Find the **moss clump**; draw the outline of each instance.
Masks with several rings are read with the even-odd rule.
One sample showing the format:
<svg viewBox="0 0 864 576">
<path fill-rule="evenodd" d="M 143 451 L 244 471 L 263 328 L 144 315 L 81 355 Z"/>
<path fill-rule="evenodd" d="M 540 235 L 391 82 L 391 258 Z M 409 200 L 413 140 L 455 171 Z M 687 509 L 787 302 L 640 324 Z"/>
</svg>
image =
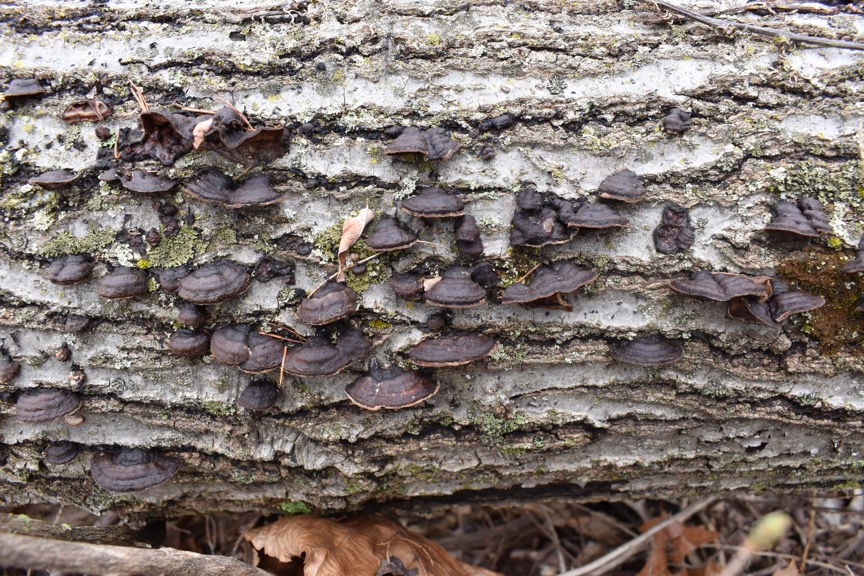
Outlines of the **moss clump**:
<svg viewBox="0 0 864 576">
<path fill-rule="evenodd" d="M 206 251 L 207 243 L 199 238 L 198 234 L 190 225 L 182 228 L 175 236 L 169 238 L 163 237 L 158 245 L 149 250 L 148 259 L 151 267 L 160 268 L 168 268 L 180 266 L 187 263 L 196 256 Z"/>
<path fill-rule="evenodd" d="M 370 285 L 381 282 L 387 278 L 388 272 L 388 266 L 392 258 L 392 252 L 377 253 L 370 250 L 365 246 L 365 241 L 361 238 L 350 249 L 351 260 L 355 262 L 377 255 L 377 257 L 365 263 L 366 271 L 362 274 L 353 274 L 349 267 L 345 272 L 347 286 L 359 294 L 368 289 Z M 338 249 L 342 233 L 342 223 L 337 223 L 324 230 L 314 239 L 313 244 L 326 262 L 336 265 Z"/>
<path fill-rule="evenodd" d="M 499 277 L 499 284 L 503 289 L 520 280 L 535 266 L 544 261 L 539 248 L 525 247 L 515 247 L 510 249 L 509 257 L 505 260 L 496 261 L 495 268 Z"/>
<path fill-rule="evenodd" d="M 504 436 L 519 429 L 527 420 L 524 414 L 518 412 L 509 417 L 500 417 L 488 412 L 479 412 L 481 413 L 470 412 L 468 416 L 472 423 L 479 428 L 481 433 L 490 445 L 498 447 L 503 443 Z"/>
<path fill-rule="evenodd" d="M 855 160 L 841 164 L 838 169 L 837 165 L 814 161 L 804 162 L 798 165 L 794 169 L 780 170 L 771 173 L 777 183 L 769 189 L 776 193 L 785 193 L 799 197 L 814 197 L 824 204 L 843 203 L 859 215 L 864 215 L 864 167 L 860 166 L 859 161 Z"/>
<path fill-rule="evenodd" d="M 312 513 L 311 507 L 306 503 L 302 501 L 287 501 L 283 502 L 280 502 L 277 506 L 281 512 L 287 515 L 303 515 Z"/>
<path fill-rule="evenodd" d="M 806 333 L 818 340 L 823 353 L 833 357 L 842 352 L 864 357 L 864 320 L 853 312 L 856 300 L 864 293 L 864 280 L 861 275 L 843 273 L 842 266 L 852 255 L 811 244 L 808 248 L 791 256 L 778 264 L 777 271 L 781 278 L 788 282 L 793 289 L 803 290 L 824 298 L 826 302 L 824 306 L 808 313 L 808 319 L 804 326 Z"/>
<path fill-rule="evenodd" d="M 391 327 L 392 324 L 383 320 L 377 319 L 373 319 L 368 322 L 368 326 L 376 330 L 385 330 Z"/>
<path fill-rule="evenodd" d="M 67 232 L 62 232 L 47 241 L 37 250 L 38 254 L 47 257 L 56 257 L 71 254 L 92 254 L 111 245 L 115 238 L 115 232 L 106 228 L 92 228 L 82 237 L 76 237 Z"/>
<path fill-rule="evenodd" d="M 236 407 L 232 404 L 228 404 L 218 401 L 209 401 L 202 404 L 203 409 L 210 414 L 217 416 L 233 416 L 236 412 Z"/>
</svg>

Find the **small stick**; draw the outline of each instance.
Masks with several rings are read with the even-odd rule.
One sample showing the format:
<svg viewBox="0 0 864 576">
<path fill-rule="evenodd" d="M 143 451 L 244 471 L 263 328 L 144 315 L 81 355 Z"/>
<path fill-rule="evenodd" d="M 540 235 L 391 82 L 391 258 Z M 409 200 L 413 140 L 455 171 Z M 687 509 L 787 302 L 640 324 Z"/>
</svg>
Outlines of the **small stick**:
<svg viewBox="0 0 864 576">
<path fill-rule="evenodd" d="M 99 111 L 99 107 L 97 102 L 93 100 L 87 100 L 88 105 L 91 109 L 96 115 L 98 120 L 104 120 L 104 115 Z"/>
<path fill-rule="evenodd" d="M 113 153 L 114 155 L 114 159 L 116 160 L 120 158 L 118 147 L 120 131 L 120 128 L 118 127 L 115 132 L 115 136 L 114 149 Z"/>
<path fill-rule="evenodd" d="M 215 110 L 193 108 L 184 106 L 175 101 L 171 104 L 182 111 L 183 111 L 206 115 L 209 114 L 215 114 Z"/>
<path fill-rule="evenodd" d="M 811 508 L 810 513 L 807 536 L 807 540 L 802 553 L 798 571 L 803 575 L 805 572 L 809 551 L 814 537 L 813 534 L 815 527 L 815 508 Z M 811 505 L 816 503 L 811 501 Z"/>
<path fill-rule="evenodd" d="M 323 281 L 311 291 L 312 292 L 307 293 L 307 298 L 310 298 L 321 288 L 329 281 L 335 278 L 338 274 L 338 272 L 335 272 Z M 375 254 L 357 262 L 353 263 L 353 267 L 354 266 L 365 263 L 379 257 L 382 254 Z"/>
<path fill-rule="evenodd" d="M 274 321 L 269 321 L 266 323 L 286 331 L 292 334 L 301 340 L 305 342 L 306 338 L 301 334 L 291 327 Z"/>
<path fill-rule="evenodd" d="M 280 369 L 279 388 L 282 389 L 284 376 L 284 366 L 287 356 L 287 347 L 283 347 L 282 361 L 281 362 Z"/>
<path fill-rule="evenodd" d="M 254 169 L 258 165 L 251 165 L 246 168 L 242 171 L 234 178 L 235 180 L 240 179 L 246 176 L 250 171 Z"/>
<path fill-rule="evenodd" d="M 864 50 L 864 43 L 830 39 L 793 33 L 786 30 L 753 25 L 729 20 L 722 20 L 699 14 L 679 7 L 663 0 L 649 0 L 655 5 L 708 26 L 722 29 L 731 27 L 749 31 L 758 34 L 773 37 L 781 37 L 791 41 L 855 50 Z"/>
<path fill-rule="evenodd" d="M 214 98 L 221 102 L 236 112 L 246 124 L 248 126 L 248 130 L 254 130 L 251 124 L 248 120 L 246 116 L 237 108 L 233 105 L 222 98 L 214 95 Z"/>
<path fill-rule="evenodd" d="M 515 282 L 522 282 L 531 275 L 534 271 L 538 269 L 541 265 L 539 262 L 521 277 L 516 280 Z"/>
<path fill-rule="evenodd" d="M 258 334 L 271 337 L 277 339 L 293 343 L 302 344 L 305 342 L 296 340 L 275 334 L 262 331 L 258 331 Z"/>
<path fill-rule="evenodd" d="M 139 106 L 142 110 L 142 112 L 148 112 L 149 107 L 142 93 L 130 79 L 129 83 L 134 97 Z"/>
</svg>

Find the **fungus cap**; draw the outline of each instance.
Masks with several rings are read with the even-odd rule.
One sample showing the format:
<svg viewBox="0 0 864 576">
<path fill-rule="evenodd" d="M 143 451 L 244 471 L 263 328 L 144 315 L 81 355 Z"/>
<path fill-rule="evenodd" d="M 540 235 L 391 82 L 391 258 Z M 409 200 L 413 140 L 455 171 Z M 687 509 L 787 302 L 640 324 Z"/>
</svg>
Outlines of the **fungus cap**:
<svg viewBox="0 0 864 576">
<path fill-rule="evenodd" d="M 48 422 L 75 411 L 80 407 L 81 402 L 77 394 L 68 390 L 54 388 L 26 389 L 18 398 L 16 402 L 16 413 L 19 421 L 29 423 L 41 423 Z"/>
<path fill-rule="evenodd" d="M 115 452 L 103 452 L 94 456 L 91 462 L 91 474 L 96 484 L 107 490 L 115 492 L 129 492 L 141 490 L 163 483 L 172 478 L 182 465 L 179 459 L 164 456 L 157 452 L 139 448 L 122 448 Z"/>
<path fill-rule="evenodd" d="M 214 360 L 220 363 L 228 365 L 239 365 L 249 360 L 250 354 L 248 343 L 248 337 L 252 329 L 251 325 L 245 324 L 230 324 L 218 328 L 214 331 L 210 340 L 210 350 Z"/>
<path fill-rule="evenodd" d="M 690 248 L 695 240 L 695 231 L 691 225 L 688 210 L 683 207 L 673 203 L 665 207 L 660 222 L 653 232 L 653 237 L 655 248 L 659 253 L 670 254 L 684 251 Z"/>
<path fill-rule="evenodd" d="M 449 331 L 450 332 L 423 340 L 409 352 L 408 357 L 415 365 L 432 368 L 458 366 L 467 364 L 486 357 L 493 353 L 498 346 L 498 342 L 478 332 Z"/>
<path fill-rule="evenodd" d="M 596 272 L 584 269 L 569 261 L 564 260 L 554 262 L 548 265 L 541 266 L 532 276 L 529 284 L 513 283 L 502 292 L 502 304 L 524 304 L 550 298 L 556 295 L 570 293 L 596 280 L 597 276 Z"/>
<path fill-rule="evenodd" d="M 46 275 L 49 281 L 55 284 L 62 285 L 72 285 L 86 280 L 90 275 L 96 263 L 86 255 L 78 254 L 73 254 L 59 257 L 52 261 L 47 270 Z"/>
<path fill-rule="evenodd" d="M 177 305 L 177 317 L 179 322 L 188 327 L 193 328 L 201 328 L 205 323 L 207 318 L 206 309 L 201 306 L 189 302 L 181 301 Z"/>
<path fill-rule="evenodd" d="M 104 102 L 92 99 L 76 100 L 69 104 L 64 111 L 62 117 L 63 121 L 68 123 L 87 122 L 95 122 L 100 121 L 112 114 L 110 107 Z"/>
<path fill-rule="evenodd" d="M 245 409 L 253 411 L 262 411 L 268 409 L 276 403 L 279 395 L 279 388 L 274 382 L 260 380 L 251 382 L 246 386 L 239 396 L 237 401 L 239 406 Z"/>
<path fill-rule="evenodd" d="M 163 269 L 156 271 L 156 279 L 160 286 L 166 293 L 173 294 L 179 290 L 181 280 L 190 274 L 190 269 L 186 266 L 175 267 Z"/>
<path fill-rule="evenodd" d="M 858 251 L 855 258 L 845 263 L 842 270 L 847 273 L 864 272 L 864 234 L 862 234 L 858 244 Z"/>
<path fill-rule="evenodd" d="M 286 354 L 283 366 L 286 373 L 301 376 L 312 376 L 333 375 L 340 372 L 351 364 L 366 357 L 371 347 L 369 343 L 360 331 L 352 328 L 347 328 L 337 337 L 335 345 L 330 344 L 327 340 L 319 337 L 312 337 L 304 344 L 291 350 Z"/>
<path fill-rule="evenodd" d="M 64 187 L 77 179 L 77 174 L 68 170 L 53 170 L 28 179 L 28 184 L 37 185 L 48 190 L 56 190 Z"/>
<path fill-rule="evenodd" d="M 822 307 L 825 303 L 825 299 L 802 291 L 790 291 L 779 294 L 775 294 L 768 302 L 772 318 L 777 322 L 782 322 L 791 315 L 810 311 Z"/>
<path fill-rule="evenodd" d="M 195 357 L 207 354 L 210 348 L 210 338 L 207 333 L 180 328 L 173 333 L 168 339 L 167 346 L 175 356 L 186 357 Z"/>
<path fill-rule="evenodd" d="M 717 301 L 728 301 L 735 297 L 752 296 L 764 299 L 768 297 L 768 289 L 765 282 L 758 282 L 757 279 L 742 275 L 723 273 L 713 273 L 705 271 L 693 273 L 688 280 L 675 280 L 670 283 L 670 287 L 675 291 L 688 296 Z"/>
<path fill-rule="evenodd" d="M 738 319 L 760 324 L 769 327 L 777 329 L 782 328 L 783 322 L 778 322 L 773 319 L 768 302 L 762 302 L 758 298 L 748 297 L 737 297 L 730 300 L 727 307 L 727 313 L 730 318 Z"/>
<path fill-rule="evenodd" d="M 484 248 L 479 228 L 473 215 L 463 215 L 456 220 L 455 225 L 455 235 L 457 248 L 462 256 L 469 258 L 476 258 L 482 256 Z"/>
<path fill-rule="evenodd" d="M 191 273 L 180 280 L 178 294 L 184 300 L 197 304 L 217 304 L 228 300 L 244 292 L 249 286 L 251 282 L 251 277 L 241 265 L 231 261 L 223 260 L 208 264 Z"/>
<path fill-rule="evenodd" d="M 598 194 L 600 197 L 622 201 L 628 203 L 634 203 L 639 201 L 645 196 L 646 191 L 637 174 L 629 169 L 625 169 L 607 177 L 601 183 L 598 188 Z"/>
<path fill-rule="evenodd" d="M 418 301 L 422 299 L 423 289 L 423 280 L 419 275 L 411 273 L 404 273 L 392 272 L 389 283 L 395 294 L 404 299 L 410 301 Z"/>
<path fill-rule="evenodd" d="M 611 207 L 601 203 L 593 202 L 584 204 L 566 217 L 560 218 L 569 227 L 599 229 L 604 229 L 618 227 L 629 228 L 629 221 L 615 212 Z"/>
<path fill-rule="evenodd" d="M 170 192 L 175 186 L 176 182 L 166 177 L 145 171 L 136 169 L 126 173 L 120 173 L 119 178 L 121 185 L 128 190 L 138 193 L 148 195 Z"/>
<path fill-rule="evenodd" d="M 472 279 L 470 270 L 464 267 L 454 266 L 445 270 L 440 280 L 425 291 L 425 300 L 429 305 L 453 308 L 467 308 L 481 305 L 485 300 L 486 290 Z"/>
<path fill-rule="evenodd" d="M 77 444 L 67 441 L 58 441 L 50 443 L 46 449 L 44 460 L 47 464 L 56 465 L 61 465 L 72 461 L 77 455 L 79 451 Z"/>
<path fill-rule="evenodd" d="M 550 207 L 543 207 L 539 209 L 526 209 L 518 210 L 514 213 L 510 235 L 510 243 L 514 245 L 523 245 L 533 247 L 540 247 L 550 244 L 561 244 L 571 241 L 576 230 L 569 229 L 560 221 L 558 212 Z"/>
<path fill-rule="evenodd" d="M 20 373 L 20 364 L 12 359 L 6 351 L 0 351 L 0 383 L 7 383 L 14 379 Z"/>
<path fill-rule="evenodd" d="M 129 298 L 149 292 L 149 285 L 148 276 L 142 271 L 138 269 L 125 267 L 119 267 L 107 275 L 100 278 L 97 283 L 96 290 L 101 297 L 111 299 L 120 299 Z"/>
<path fill-rule="evenodd" d="M 821 234 L 831 234 L 833 231 L 822 209 L 821 203 L 811 198 L 800 198 L 797 203 L 782 200 L 778 201 L 772 209 L 773 216 L 771 222 L 765 226 L 765 230 L 807 237 L 817 237 Z"/>
<path fill-rule="evenodd" d="M 4 97 L 6 101 L 27 97 L 42 95 L 46 93 L 45 89 L 41 85 L 37 80 L 32 79 L 12 79 L 4 93 Z"/>
<path fill-rule="evenodd" d="M 678 133 L 682 133 L 688 129 L 689 129 L 691 122 L 691 115 L 678 108 L 673 108 L 667 116 L 663 118 L 662 122 L 665 130 L 669 132 Z"/>
<path fill-rule="evenodd" d="M 230 178 L 217 169 L 209 169 L 197 181 L 186 184 L 183 189 L 194 197 L 205 202 L 219 204 L 231 209 L 269 205 L 281 201 L 284 196 L 272 187 L 268 176 L 262 174 L 250 178 L 240 185 L 235 185 Z"/>
<path fill-rule="evenodd" d="M 683 355 L 683 347 L 678 343 L 658 335 L 652 335 L 626 342 L 612 349 L 610 353 L 614 360 L 625 363 L 643 366 L 662 366 L 677 362 Z"/>
<path fill-rule="evenodd" d="M 458 198 L 437 187 L 424 187 L 417 194 L 403 200 L 400 206 L 404 211 L 421 218 L 444 218 L 461 216 L 464 212 L 464 203 Z"/>
<path fill-rule="evenodd" d="M 374 411 L 381 409 L 393 410 L 415 406 L 436 394 L 439 388 L 438 383 L 431 378 L 416 371 L 406 371 L 396 366 L 385 368 L 380 368 L 373 362 L 367 374 L 357 379 L 345 388 L 347 395 L 352 402 L 362 408 Z"/>
<path fill-rule="evenodd" d="M 394 218 L 390 217 L 383 217 L 377 222 L 372 230 L 365 240 L 366 247 L 371 250 L 377 252 L 405 249 L 414 245 L 417 241 L 417 235 L 399 225 L 398 221 Z"/>
<path fill-rule="evenodd" d="M 357 310 L 357 293 L 345 284 L 333 281 L 329 281 L 311 297 L 303 300 L 298 308 L 297 313 L 300 320 L 309 325 L 315 326 L 329 324 L 349 316 Z"/>
</svg>

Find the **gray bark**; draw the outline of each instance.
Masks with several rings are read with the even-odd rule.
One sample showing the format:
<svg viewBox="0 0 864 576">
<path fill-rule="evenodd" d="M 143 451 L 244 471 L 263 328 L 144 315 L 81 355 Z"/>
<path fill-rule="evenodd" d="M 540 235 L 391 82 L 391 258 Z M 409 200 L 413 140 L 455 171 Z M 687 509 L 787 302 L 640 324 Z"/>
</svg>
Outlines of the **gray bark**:
<svg viewBox="0 0 864 576">
<path fill-rule="evenodd" d="M 862 291 L 862 279 L 838 271 L 862 231 L 861 92 L 864 54 L 843 49 L 803 47 L 738 32 L 728 38 L 702 26 L 670 19 L 633 2 L 416 2 L 396 0 L 283 4 L 271 7 L 243 0 L 220 5 L 202 0 L 181 4 L 28 2 L 4 6 L 0 66 L 6 78 L 38 76 L 51 93 L 3 114 L 6 147 L 0 154 L 4 227 L 0 236 L 0 332 L 4 345 L 23 366 L 20 376 L 0 388 L 0 481 L 2 502 L 59 501 L 128 515 L 263 509 L 302 501 L 319 510 L 333 511 L 512 498 L 675 497 L 695 493 L 857 486 L 864 468 L 864 366 L 860 349 L 864 324 L 849 305 Z M 313 138 L 295 135 L 290 152 L 264 169 L 279 176 L 289 200 L 267 209 L 232 212 L 176 195 L 181 210 L 192 209 L 201 241 L 185 248 L 195 265 L 226 256 L 251 266 L 265 253 L 297 262 L 296 287 L 310 289 L 336 269 L 321 250 L 302 257 L 274 241 L 288 233 L 312 244 L 359 207 L 393 214 L 400 198 L 431 178 L 462 193 L 481 226 L 487 256 L 513 278 L 540 261 L 573 257 L 598 271 L 598 281 L 572 297 L 573 313 L 491 305 L 454 312 L 455 327 L 480 330 L 502 342 L 499 353 L 485 363 L 438 371 L 440 394 L 419 407 L 391 413 L 367 413 L 347 402 L 343 389 L 364 367 L 329 378 L 286 379 L 278 407 L 260 416 L 236 408 L 236 397 L 250 378 L 231 367 L 173 357 L 163 345 L 175 319 L 173 298 L 159 291 L 130 301 L 101 301 L 92 282 L 61 288 L 44 279 L 45 247 L 63 231 L 81 238 L 101 263 L 134 264 L 139 257 L 116 238 L 101 242 L 93 230 L 159 227 L 154 201 L 83 180 L 69 191 L 47 192 L 25 184 L 28 176 L 52 169 L 88 170 L 99 148 L 91 124 L 64 125 L 59 116 L 68 103 L 93 89 L 116 103 L 108 127 L 135 126 L 138 111 L 127 87 L 132 79 L 152 104 L 188 95 L 184 103 L 203 108 L 218 106 L 212 96 L 229 98 L 258 124 L 319 122 L 324 130 Z M 568 198 L 590 198 L 603 178 L 627 166 L 641 175 L 649 190 L 646 201 L 620 210 L 634 225 L 626 231 L 582 235 L 566 245 L 511 251 L 507 238 L 519 180 Z M 701 269 L 751 273 L 805 270 L 798 257 L 820 262 L 831 293 L 826 310 L 792 320 L 781 332 L 729 319 L 722 305 L 685 299 L 668 289 L 669 281 Z M 356 323 L 375 341 L 375 356 L 395 361 L 424 335 L 415 327 L 436 309 L 398 300 L 386 283 L 390 267 L 373 264 Z M 96 487 L 88 473 L 92 451 L 107 445 L 158 447 L 185 460 L 174 480 L 142 492 L 119 496 Z M 69 366 L 49 354 L 64 342 L 85 374 L 83 423 L 21 424 L 14 415 L 15 393 L 36 386 L 68 387 Z M 452 160 L 432 167 L 395 161 L 383 155 L 377 132 L 393 124 L 445 125 L 464 146 Z M 761 231 L 777 198 L 813 195 L 824 202 L 837 238 L 798 246 L 772 241 Z M 276 279 L 212 310 L 211 322 L 276 320 L 309 335 Z M 612 362 L 608 350 L 616 341 L 654 332 L 686 341 L 684 359 L 669 368 L 645 369 Z M 657 255 L 650 237 L 667 200 L 687 206 L 698 226 L 696 244 L 682 256 Z M 841 12 L 833 15 L 782 13 L 771 19 L 797 32 L 847 38 L 864 32 L 861 17 Z M 454 260 L 450 223 L 418 228 L 427 241 L 387 263 L 402 271 L 425 259 Z M 47 466 L 41 460 L 47 440 L 81 442 L 85 451 L 69 465 Z M 186 179 L 208 164 L 239 170 L 212 154 L 192 153 L 164 173 Z M 662 131 L 658 122 L 673 106 L 694 112 L 693 128 L 680 137 Z M 64 334 L 62 316 L 78 313 L 102 320 L 91 333 Z M 484 136 L 477 133 L 478 122 L 505 112 L 518 117 L 514 128 Z M 483 162 L 476 152 L 487 139 L 498 150 L 494 161 Z M 690 10 L 737 3 L 681 1 Z M 306 179 L 319 177 L 326 185 L 307 190 Z"/>
</svg>

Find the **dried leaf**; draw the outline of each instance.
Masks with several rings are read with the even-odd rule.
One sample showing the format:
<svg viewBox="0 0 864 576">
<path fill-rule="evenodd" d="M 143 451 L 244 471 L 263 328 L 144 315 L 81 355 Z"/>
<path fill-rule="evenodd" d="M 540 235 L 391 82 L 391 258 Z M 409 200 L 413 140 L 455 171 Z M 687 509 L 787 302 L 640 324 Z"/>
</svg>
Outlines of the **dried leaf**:
<svg viewBox="0 0 864 576">
<path fill-rule="evenodd" d="M 656 534 L 652 539 L 651 552 L 648 561 L 637 576 L 671 576 L 669 569 L 670 562 L 679 565 L 685 565 L 685 557 L 702 545 L 716 541 L 719 535 L 717 532 L 700 526 L 688 526 L 678 522 L 674 522 Z M 665 513 L 644 523 L 640 528 L 643 533 L 665 519 Z M 691 576 L 689 569 L 678 572 L 678 576 Z"/>
<path fill-rule="evenodd" d="M 360 210 L 356 216 L 346 219 L 343 224 L 343 228 L 337 255 L 339 264 L 339 268 L 336 279 L 339 283 L 344 281 L 344 269 L 347 257 L 348 251 L 356 242 L 361 236 L 366 225 L 373 219 L 375 215 L 373 211 L 369 210 L 368 207 Z"/>
<path fill-rule="evenodd" d="M 198 150 L 200 146 L 204 143 L 205 137 L 207 133 L 210 129 L 214 118 L 211 118 L 197 123 L 192 130 L 193 140 L 193 149 Z"/>
<path fill-rule="evenodd" d="M 298 562 L 303 555 L 303 576 L 375 576 L 383 562 L 395 557 L 403 563 L 406 570 L 416 570 L 417 576 L 501 576 L 496 573 L 468 566 L 454 559 L 440 546 L 388 520 L 381 518 L 367 518 L 338 522 L 313 516 L 296 516 L 284 518 L 272 524 L 248 531 L 244 536 L 256 549 L 283 562 Z"/>
<path fill-rule="evenodd" d="M 799 571 L 796 564 L 794 562 L 790 561 L 788 565 L 782 568 L 777 569 L 773 572 L 772 576 L 799 576 Z"/>
</svg>

